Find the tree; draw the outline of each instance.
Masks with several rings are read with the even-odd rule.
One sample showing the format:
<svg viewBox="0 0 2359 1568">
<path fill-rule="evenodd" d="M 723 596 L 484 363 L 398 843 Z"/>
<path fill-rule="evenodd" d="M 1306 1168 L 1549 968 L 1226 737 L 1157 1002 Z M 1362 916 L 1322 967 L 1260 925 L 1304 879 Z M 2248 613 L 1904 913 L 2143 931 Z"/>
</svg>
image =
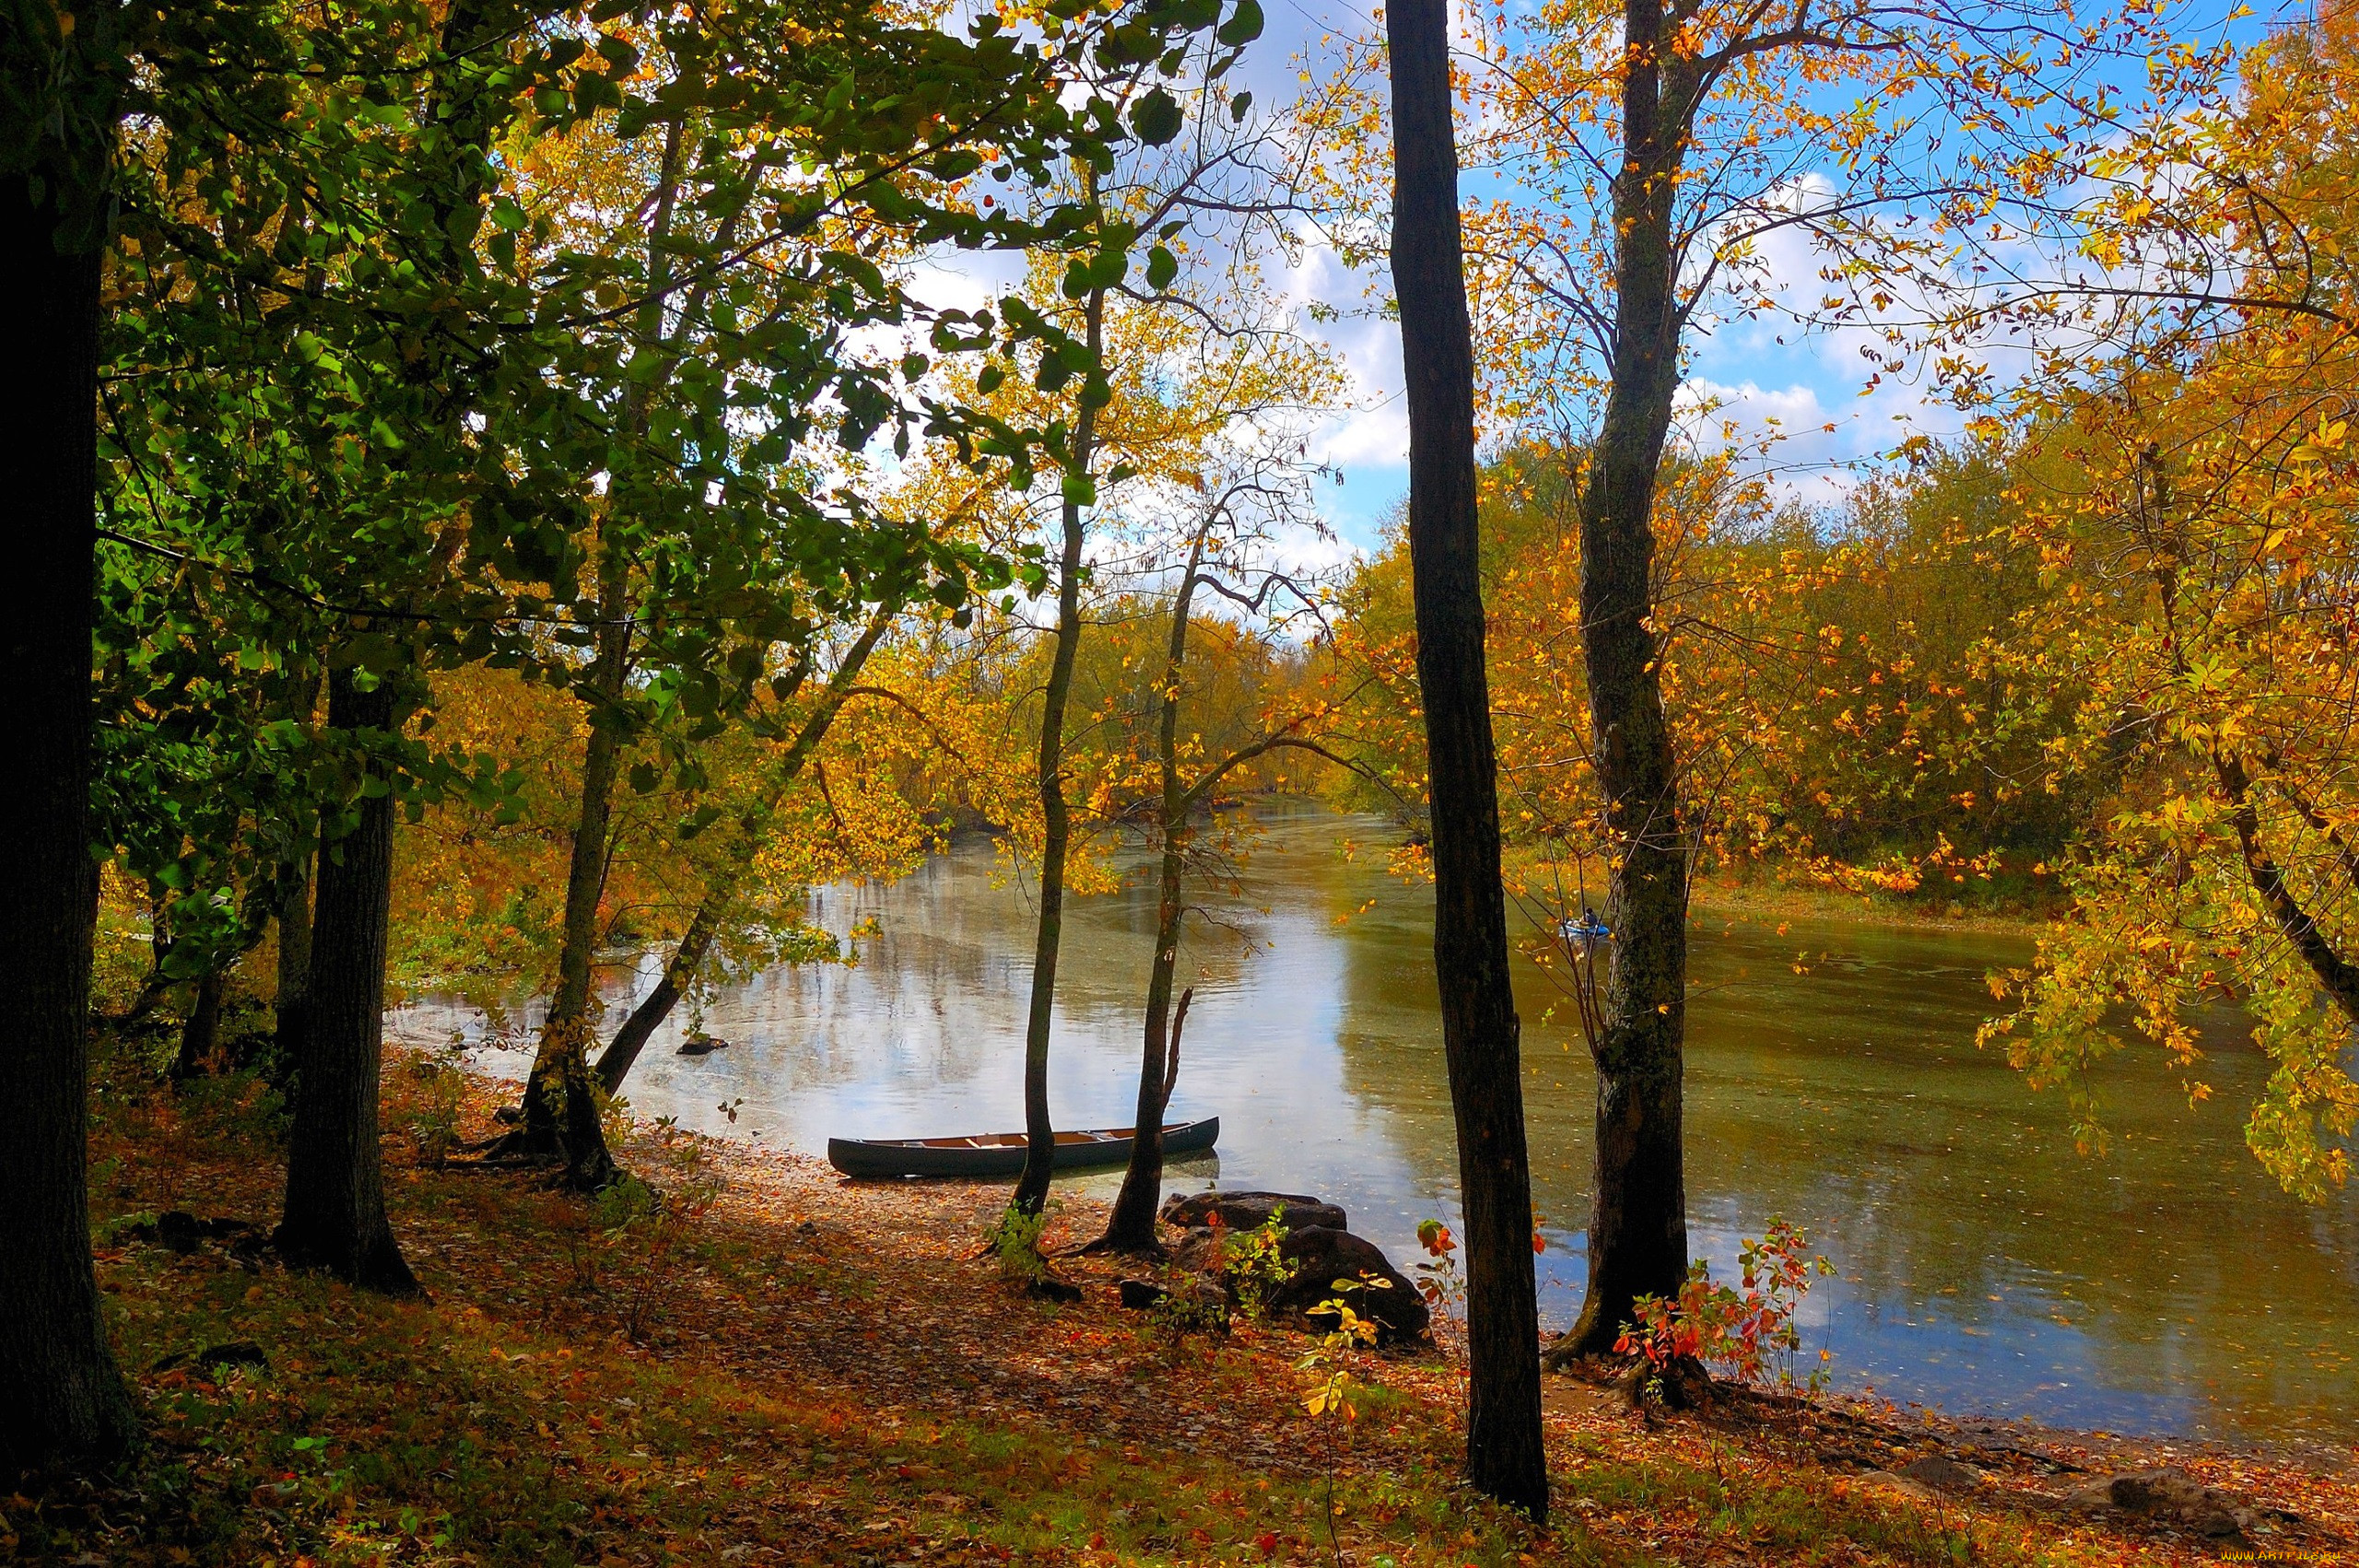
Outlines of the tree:
<svg viewBox="0 0 2359 1568">
<path fill-rule="evenodd" d="M 1466 1219 L 1469 1357 L 1468 1474 L 1479 1490 L 1544 1519 L 1549 1501 L 1540 1407 L 1540 1374 L 1530 1175 L 1501 875 L 1496 778 L 1485 671 L 1476 478 L 1473 351 L 1461 255 L 1447 8 L 1439 0 L 1408 0 L 1389 10 L 1395 161 L 1393 281 L 1401 318 L 1411 427 L 1409 531 L 1416 606 L 1418 681 L 1426 715 L 1436 896 L 1435 954 Z"/>
<path fill-rule="evenodd" d="M 91 765 L 90 647 L 95 591 L 96 391 L 105 205 L 121 82 L 111 72 L 121 18 L 115 7 L 91 7 L 70 32 L 58 13 L 45 9 L 18 19 L 0 55 L 0 296 L 7 314 L 0 334 L 29 396 L 0 442 L 0 471 L 18 520 L 15 557 L 23 599 L 6 634 L 10 672 L 0 710 L 26 770 L 26 793 L 0 828 L 0 931 L 11 955 L 0 993 L 9 1024 L 0 1053 L 0 1135 L 11 1153 L 0 1165 L 0 1239 L 9 1261 L 0 1272 L 0 1469 L 112 1458 L 135 1440 L 135 1413 L 106 1341 L 89 1246 L 86 1181 L 88 1008 L 96 870 L 86 850 Z"/>
<path fill-rule="evenodd" d="M 2087 245 L 2118 306 L 2083 353 L 2058 356 L 2033 389 L 2017 434 L 2027 456 L 2014 474 L 2020 535 L 2060 595 L 2058 614 L 2021 616 L 2005 641 L 2016 671 L 2084 692 L 2059 758 L 2119 780 L 2066 870 L 2071 915 L 2044 934 L 2036 965 L 1993 982 L 2017 1007 L 1984 1031 L 2036 1085 L 2063 1087 L 2083 1147 L 2103 1147 L 2098 1066 L 2124 1045 L 2124 1016 L 2184 1074 L 2190 1099 L 2208 1095 L 2197 1017 L 2223 1001 L 2242 1009 L 2271 1071 L 2246 1123 L 2251 1152 L 2290 1192 L 2320 1202 L 2348 1179 L 2359 1092 L 2347 1064 L 2359 1013 L 2359 774 L 2352 748 L 2359 691 L 2352 605 L 2359 553 L 2351 521 L 2359 492 L 2359 363 L 2351 351 L 2359 289 L 2347 257 L 2350 199 L 2359 170 L 2345 132 L 2359 71 L 2359 39 L 2347 14 L 2328 10 L 2315 27 L 2284 30 L 2244 56 L 2241 84 L 2201 112 L 2154 123 L 2120 151 L 2116 190 Z"/>
<path fill-rule="evenodd" d="M 1599 1097 L 1587 1302 L 1556 1356 L 1609 1352 L 1638 1293 L 1674 1292 L 1686 1268 L 1682 1106 L 1686 896 L 1699 825 L 1664 696 L 1665 577 L 1656 554 L 1666 452 L 1673 446 L 1688 334 L 1772 310 L 1814 329 L 1856 331 L 1875 362 L 1869 384 L 1928 360 L 1967 399 L 1983 389 L 1975 346 L 2034 284 L 2022 264 L 2073 233 L 2075 206 L 2054 194 L 2100 169 L 2120 111 L 2109 84 L 2116 63 L 2142 58 L 2155 26 L 2147 12 L 2055 23 L 2001 6 L 1945 4 L 1899 12 L 1867 5 L 1569 0 L 1494 24 L 1470 15 L 1471 92 L 1481 105 L 1472 155 L 1500 172 L 1501 197 L 1469 209 L 1469 254 L 1489 418 L 1579 460 L 1580 621 L 1611 952 L 1595 1050 Z M 1799 243 L 1819 265 L 1814 297 L 1778 275 L 1773 244 Z M 1326 113 L 1348 125 L 1348 96 Z"/>
<path fill-rule="evenodd" d="M 1255 732 L 1207 735 L 1206 729 L 1247 715 L 1196 715 L 1183 750 L 1181 708 L 1198 673 L 1191 666 L 1191 634 L 1207 633 L 1245 641 L 1242 627 L 1197 626 L 1196 594 L 1205 588 L 1227 597 L 1250 613 L 1285 619 L 1270 600 L 1290 593 L 1309 611 L 1316 605 L 1300 584 L 1273 568 L 1262 571 L 1258 590 L 1229 586 L 1249 543 L 1234 512 L 1247 499 L 1282 504 L 1291 478 L 1282 460 L 1273 474 L 1249 471 L 1214 496 L 1187 546 L 1187 557 L 1168 603 L 1167 646 L 1144 708 L 1153 716 L 1153 740 L 1144 746 L 1153 767 L 1151 839 L 1157 846 L 1156 920 L 1144 1012 L 1143 1048 L 1132 1152 L 1104 1232 L 1090 1248 L 1153 1256 L 1162 1251 L 1156 1233 L 1163 1161 L 1162 1119 L 1180 1074 L 1181 1036 L 1193 989 L 1182 991 L 1174 1009 L 1173 991 L 1188 906 L 1185 889 L 1190 874 L 1203 875 L 1196 822 L 1218 790 L 1250 764 L 1279 753 L 1298 750 L 1334 759 L 1320 737 L 1333 709 L 1322 702 L 1289 714 L 1255 715 Z M 1226 562 L 1209 557 L 1218 532 L 1230 535 L 1220 542 Z M 1158 668 L 1142 658 L 1141 672 Z"/>
<path fill-rule="evenodd" d="M 349 808 L 352 821 L 322 855 L 316 892 L 318 914 L 311 971 L 307 978 L 301 1082 L 290 1131 L 285 1207 L 274 1241 L 290 1264 L 324 1269 L 353 1284 L 391 1294 L 417 1294 L 419 1288 L 393 1235 L 384 1207 L 378 1115 L 387 928 L 396 798 L 388 764 L 370 761 Z M 399 676 L 345 667 L 331 676 L 327 723 L 357 746 L 388 748 L 398 742 Z"/>
</svg>

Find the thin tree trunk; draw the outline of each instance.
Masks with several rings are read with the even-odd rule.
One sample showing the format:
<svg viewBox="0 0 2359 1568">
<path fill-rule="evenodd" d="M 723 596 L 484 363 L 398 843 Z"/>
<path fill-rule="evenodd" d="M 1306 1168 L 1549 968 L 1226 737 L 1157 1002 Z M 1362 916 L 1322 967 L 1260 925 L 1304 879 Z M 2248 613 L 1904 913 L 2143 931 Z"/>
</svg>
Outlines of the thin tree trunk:
<svg viewBox="0 0 2359 1568">
<path fill-rule="evenodd" d="M 616 1176 L 587 1061 L 595 1033 L 589 1015 L 600 903 L 604 889 L 614 790 L 619 774 L 623 734 L 614 714 L 594 710 L 584 753 L 579 812 L 570 854 L 557 981 L 526 1089 L 522 1144 L 531 1153 L 562 1155 L 567 1184 L 580 1191 L 596 1191 Z M 604 544 L 601 580 L 597 663 L 591 679 L 593 692 L 610 703 L 622 696 L 630 632 L 623 614 L 628 564 L 617 543 Z"/>
<path fill-rule="evenodd" d="M 647 1043 L 693 982 L 722 928 L 779 805 L 828 731 L 851 692 L 852 685 L 900 609 L 899 600 L 880 605 L 859 638 L 845 652 L 819 701 L 784 753 L 775 760 L 752 808 L 739 815 L 734 837 L 655 988 L 633 1011 L 597 1060 L 594 1072 L 605 1094 L 614 1095 Z"/>
<path fill-rule="evenodd" d="M 290 1136 L 286 1202 L 276 1245 L 291 1264 L 325 1270 L 356 1285 L 397 1295 L 420 1292 L 390 1229 L 383 1202 L 379 1113 L 382 1006 L 391 884 L 394 802 L 385 766 L 372 759 L 367 769 L 379 792 L 359 798 L 353 829 L 323 851 L 316 878 L 316 922 L 299 1089 Z M 364 693 L 348 669 L 330 678 L 329 725 L 339 731 L 390 731 L 395 720 L 394 689 L 390 677 Z"/>
<path fill-rule="evenodd" d="M 1037 1215 L 1046 1205 L 1053 1166 L 1054 1129 L 1048 1096 L 1048 1069 L 1055 981 L 1062 934 L 1062 913 L 1071 828 L 1062 775 L 1064 719 L 1080 635 L 1079 582 L 1086 535 L 1082 502 L 1069 487 L 1062 508 L 1062 540 L 1059 582 L 1059 614 L 1051 668 L 1044 693 L 1039 755 L 1039 790 L 1044 825 L 1034 965 L 1027 1028 L 1024 1088 L 1027 1145 L 1026 1161 L 1011 1202 L 1019 1211 Z M 1088 480 L 1093 454 L 1097 409 L 1086 404 L 1078 414 L 1072 447 L 1074 474 Z M 1093 289 L 1086 305 L 1086 344 L 1094 363 L 1101 349 L 1105 290 Z"/>
<path fill-rule="evenodd" d="M 150 966 L 140 989 L 128 1009 L 105 1022 L 111 1029 L 126 1031 L 145 1022 L 177 983 L 165 971 L 173 944 L 169 916 L 169 895 L 159 883 L 148 882 Z"/>
<path fill-rule="evenodd" d="M 61 254 L 56 191 L 36 206 L 21 170 L 0 181 L 0 300 L 8 301 L 0 355 L 18 392 L 18 412 L 0 428 L 0 495 L 12 517 L 12 606 L 5 623 L 6 680 L 0 682 L 0 730 L 12 744 L 18 801 L 0 821 L 0 1470 L 111 1459 L 136 1442 L 137 1418 L 106 1341 L 89 1246 L 86 1170 L 88 995 L 97 870 L 87 850 L 92 719 L 90 666 L 95 593 L 96 388 L 100 263 L 96 245 Z"/>
<path fill-rule="evenodd" d="M 1132 1154 L 1105 1232 L 1092 1246 L 1099 1250 L 1150 1254 L 1161 1251 L 1156 1227 L 1161 1195 L 1163 1156 L 1162 1120 L 1177 1072 L 1176 1039 L 1168 1024 L 1185 911 L 1183 880 L 1193 801 L 1181 783 L 1177 761 L 1180 685 L 1184 673 L 1192 595 L 1215 520 L 1209 517 L 1198 531 L 1175 600 L 1160 697 L 1157 740 L 1161 848 L 1156 942 L 1148 986 Z"/>
<path fill-rule="evenodd" d="M 291 1082 L 293 1071 L 302 1055 L 313 930 L 312 904 L 313 858 L 307 856 L 290 877 L 278 911 L 278 952 L 275 1002 L 275 1060 L 270 1076 L 282 1089 Z"/>
<path fill-rule="evenodd" d="M 1426 729 L 1436 900 L 1435 957 L 1465 1208 L 1469 1353 L 1468 1476 L 1478 1489 L 1542 1520 L 1547 1510 L 1529 1165 L 1520 1081 L 1519 1034 L 1508 968 L 1494 743 L 1489 714 L 1480 579 L 1472 344 L 1463 277 L 1445 0 L 1396 0 L 1387 12 L 1392 77 L 1396 171 L 1392 265 L 1402 324 L 1411 433 L 1409 525 L 1420 686 Z"/>
<path fill-rule="evenodd" d="M 1682 1117 L 1688 860 L 1672 736 L 1663 707 L 1652 593 L 1654 496 L 1678 378 L 1672 201 L 1684 100 L 1693 85 L 1660 65 L 1661 0 L 1628 0 L 1624 112 L 1628 159 L 1615 183 L 1616 318 L 1610 391 L 1581 499 L 1581 620 L 1592 721 L 1592 754 L 1613 853 L 1605 920 L 1614 936 L 1601 1027 L 1592 1047 L 1597 1072 L 1592 1209 L 1587 1240 L 1589 1287 L 1580 1317 L 1551 1359 L 1609 1352 L 1641 1293 L 1675 1294 L 1687 1269 Z"/>
<path fill-rule="evenodd" d="M 628 677 L 631 641 L 628 555 L 616 532 L 620 502 L 611 491 L 602 528 L 595 661 L 591 673 L 592 727 L 585 746 L 579 814 L 572 844 L 557 988 L 527 1086 L 522 1141 L 534 1154 L 562 1153 L 567 1184 L 579 1192 L 597 1191 L 616 1177 L 588 1058 L 597 1040 L 590 1013 L 594 950 L 601 932 L 597 918 L 609 861 L 612 802 L 624 741 L 619 708 Z M 665 247 L 676 193 L 682 128 L 676 121 L 667 129 L 648 232 L 647 264 L 651 300 L 640 312 L 634 361 L 671 352 L 663 341 L 662 299 L 669 274 Z M 634 380 L 623 421 L 633 437 L 645 434 L 653 381 Z"/>
</svg>

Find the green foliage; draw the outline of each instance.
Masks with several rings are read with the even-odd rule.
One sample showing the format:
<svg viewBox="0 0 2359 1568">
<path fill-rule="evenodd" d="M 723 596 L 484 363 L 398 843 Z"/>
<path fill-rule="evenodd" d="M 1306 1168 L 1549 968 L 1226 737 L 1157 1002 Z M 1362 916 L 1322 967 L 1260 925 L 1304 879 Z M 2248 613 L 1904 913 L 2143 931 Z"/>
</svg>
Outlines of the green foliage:
<svg viewBox="0 0 2359 1568">
<path fill-rule="evenodd" d="M 1002 1278 L 1028 1287 L 1047 1279 L 1050 1270 L 1040 1246 L 1051 1219 L 1048 1208 L 1031 1213 L 1011 1202 L 985 1234 L 985 1240 L 995 1255 Z"/>
<path fill-rule="evenodd" d="M 1250 1322 L 1258 1324 L 1264 1318 L 1268 1298 L 1294 1277 L 1297 1268 L 1282 1255 L 1281 1244 L 1287 1230 L 1283 1221 L 1284 1203 L 1274 1205 L 1269 1217 L 1260 1225 L 1247 1232 L 1230 1234 L 1216 1224 L 1223 1274 L 1237 1296 L 1239 1313 Z"/>
</svg>

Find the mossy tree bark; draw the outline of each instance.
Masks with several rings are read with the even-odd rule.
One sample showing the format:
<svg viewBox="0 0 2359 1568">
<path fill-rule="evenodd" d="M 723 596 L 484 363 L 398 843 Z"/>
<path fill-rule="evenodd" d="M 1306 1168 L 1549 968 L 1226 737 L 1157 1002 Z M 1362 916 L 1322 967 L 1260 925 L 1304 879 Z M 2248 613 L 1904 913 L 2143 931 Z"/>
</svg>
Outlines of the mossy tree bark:
<svg viewBox="0 0 2359 1568">
<path fill-rule="evenodd" d="M 137 1418 L 106 1340 L 89 1244 L 87 1185 L 88 1007 L 97 872 L 87 848 L 92 734 L 91 656 L 95 599 L 96 401 L 100 263 L 97 237 L 65 246 L 55 179 L 37 203 L 21 171 L 0 181 L 0 298 L 9 304 L 0 343 L 20 401 L 0 433 L 0 492 L 13 520 L 11 566 L 18 597 L 5 624 L 6 680 L 0 682 L 0 728 L 16 750 L 19 796 L 0 825 L 0 1470 L 112 1459 L 136 1441 Z"/>
<path fill-rule="evenodd" d="M 1494 741 L 1489 713 L 1480 578 L 1472 342 L 1463 272 L 1445 0 L 1397 0 L 1388 10 L 1396 174 L 1391 262 L 1402 335 L 1411 436 L 1409 530 L 1420 688 L 1426 731 L 1436 902 L 1435 959 L 1465 1210 L 1469 1352 L 1468 1477 L 1481 1492 L 1543 1519 L 1547 1510 L 1529 1165 L 1520 1081 L 1519 1031 L 1508 967 Z"/>
</svg>

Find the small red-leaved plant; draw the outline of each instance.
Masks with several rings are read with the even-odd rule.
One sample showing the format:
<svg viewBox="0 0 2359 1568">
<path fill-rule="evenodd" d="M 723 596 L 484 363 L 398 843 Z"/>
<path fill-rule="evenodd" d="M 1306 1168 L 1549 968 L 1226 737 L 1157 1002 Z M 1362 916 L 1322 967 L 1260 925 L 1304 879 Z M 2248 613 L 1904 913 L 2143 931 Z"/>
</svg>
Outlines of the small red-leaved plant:
<svg viewBox="0 0 2359 1568">
<path fill-rule="evenodd" d="M 1719 1375 L 1739 1383 L 1817 1391 L 1825 1383 L 1825 1351 L 1806 1378 L 1796 1378 L 1794 1365 L 1802 1343 L 1796 1316 L 1813 1279 L 1836 1273 L 1826 1258 L 1807 1254 L 1803 1234 L 1790 1223 L 1774 1217 L 1761 1240 L 1743 1242 L 1740 1251 L 1741 1284 L 1735 1288 L 1711 1281 L 1707 1262 L 1695 1262 L 1675 1300 L 1648 1294 L 1637 1300 L 1637 1323 L 1625 1325 L 1614 1348 L 1619 1354 L 1642 1354 L 1658 1375 L 1684 1356 L 1702 1363 Z"/>
</svg>

